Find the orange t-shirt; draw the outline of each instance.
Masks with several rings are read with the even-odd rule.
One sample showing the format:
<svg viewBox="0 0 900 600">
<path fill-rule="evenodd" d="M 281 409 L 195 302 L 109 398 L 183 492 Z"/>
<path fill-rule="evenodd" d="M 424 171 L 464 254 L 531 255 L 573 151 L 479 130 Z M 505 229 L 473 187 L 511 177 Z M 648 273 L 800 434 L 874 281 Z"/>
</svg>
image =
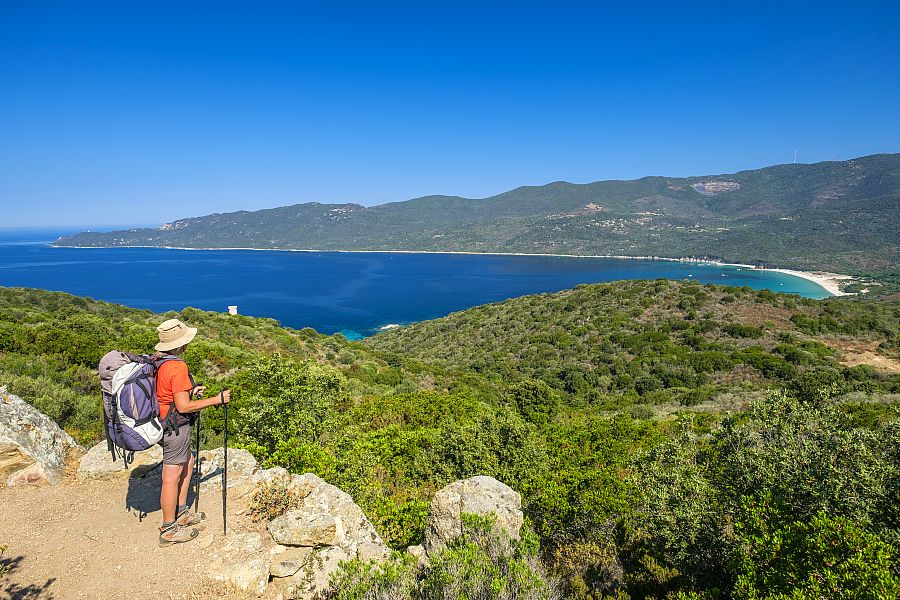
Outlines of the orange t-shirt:
<svg viewBox="0 0 900 600">
<path fill-rule="evenodd" d="M 160 406 L 160 417 L 165 418 L 168 413 L 173 402 L 174 402 L 174 392 L 189 392 L 193 388 L 187 364 L 180 360 L 169 360 L 161 365 L 157 371 L 156 386 L 157 399 Z"/>
</svg>

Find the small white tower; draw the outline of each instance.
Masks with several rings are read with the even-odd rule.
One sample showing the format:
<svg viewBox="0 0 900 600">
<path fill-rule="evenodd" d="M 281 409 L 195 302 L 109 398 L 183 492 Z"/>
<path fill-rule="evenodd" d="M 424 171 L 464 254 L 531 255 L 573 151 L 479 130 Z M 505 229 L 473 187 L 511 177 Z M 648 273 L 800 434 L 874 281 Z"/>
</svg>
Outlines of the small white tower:
<svg viewBox="0 0 900 600">
<path fill-rule="evenodd" d="M 228 306 L 228 314 L 231 315 L 237 315 L 238 313 L 238 307 L 235 305 L 232 305 Z"/>
</svg>

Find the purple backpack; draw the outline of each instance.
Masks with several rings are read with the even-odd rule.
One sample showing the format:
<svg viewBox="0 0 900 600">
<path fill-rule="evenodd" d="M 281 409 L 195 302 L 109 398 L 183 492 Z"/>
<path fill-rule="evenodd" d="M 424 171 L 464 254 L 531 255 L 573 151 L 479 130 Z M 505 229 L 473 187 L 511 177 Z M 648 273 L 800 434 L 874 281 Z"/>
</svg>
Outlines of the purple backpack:
<svg viewBox="0 0 900 600">
<path fill-rule="evenodd" d="M 156 374 L 161 365 L 171 360 L 182 360 L 172 356 L 157 358 L 151 355 L 141 355 L 112 351 L 102 358 L 99 367 L 108 447 L 113 454 L 113 460 L 120 453 L 127 466 L 133 456 L 133 452 L 145 450 L 158 443 L 166 431 L 172 429 L 178 414 L 173 405 L 165 420 L 161 420 L 156 393 Z"/>
</svg>

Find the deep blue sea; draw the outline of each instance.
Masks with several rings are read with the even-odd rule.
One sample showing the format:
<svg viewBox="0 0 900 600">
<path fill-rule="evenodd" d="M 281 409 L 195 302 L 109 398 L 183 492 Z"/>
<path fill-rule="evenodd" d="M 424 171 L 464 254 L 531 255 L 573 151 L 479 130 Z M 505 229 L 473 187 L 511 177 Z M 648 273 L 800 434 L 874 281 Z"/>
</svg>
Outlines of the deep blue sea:
<svg viewBox="0 0 900 600">
<path fill-rule="evenodd" d="M 228 305 L 237 305 L 241 314 L 270 317 L 293 328 L 312 327 L 323 333 L 341 332 L 351 339 L 371 335 L 387 324 L 402 324 L 439 317 L 465 308 L 528 294 L 559 291 L 579 284 L 628 279 L 683 279 L 768 289 L 815 298 L 829 296 L 823 288 L 803 279 L 778 273 L 733 267 L 646 260 L 591 258 L 432 254 L 307 252 L 230 250 L 186 250 L 143 248 L 87 249 L 55 248 L 48 244 L 64 231 L 0 231 L 0 286 L 21 286 L 60 291 L 159 312 L 190 307 L 225 312 Z"/>
</svg>

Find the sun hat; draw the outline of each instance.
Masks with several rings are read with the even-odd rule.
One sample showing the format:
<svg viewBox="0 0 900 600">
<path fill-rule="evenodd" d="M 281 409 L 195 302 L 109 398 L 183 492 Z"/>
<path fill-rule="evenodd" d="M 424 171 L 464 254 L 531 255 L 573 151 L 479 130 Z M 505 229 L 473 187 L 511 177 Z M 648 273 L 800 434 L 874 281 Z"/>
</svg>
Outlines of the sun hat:
<svg viewBox="0 0 900 600">
<path fill-rule="evenodd" d="M 162 323 L 156 328 L 160 342 L 154 347 L 158 351 L 166 351 L 173 350 L 187 344 L 194 339 L 197 332 L 197 328 L 188 327 L 178 319 L 171 319 Z"/>
</svg>

